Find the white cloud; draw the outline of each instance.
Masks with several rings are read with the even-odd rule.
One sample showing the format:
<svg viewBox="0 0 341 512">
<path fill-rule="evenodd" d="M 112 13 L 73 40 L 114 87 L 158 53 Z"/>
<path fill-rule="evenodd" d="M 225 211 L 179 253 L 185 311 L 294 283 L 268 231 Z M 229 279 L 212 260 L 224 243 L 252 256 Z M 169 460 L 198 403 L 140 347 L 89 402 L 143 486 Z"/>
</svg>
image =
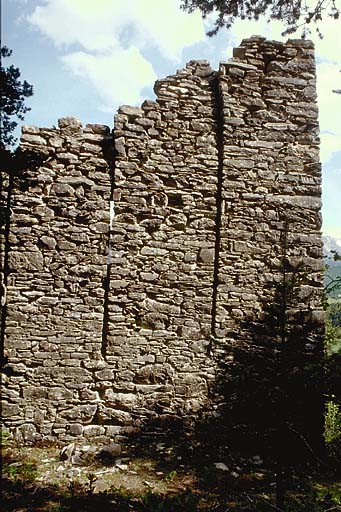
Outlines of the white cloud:
<svg viewBox="0 0 341 512">
<path fill-rule="evenodd" d="M 336 133 L 341 131 L 341 95 L 333 93 L 333 89 L 341 89 L 341 63 L 338 65 L 327 63 L 322 63 L 317 66 L 317 89 L 319 108 L 320 109 L 319 116 L 321 130 L 328 130 Z"/>
<path fill-rule="evenodd" d="M 199 13 L 189 15 L 179 10 L 180 0 L 95 0 L 47 0 L 46 4 L 37 6 L 28 19 L 30 23 L 51 39 L 58 46 L 78 44 L 88 51 L 105 51 L 132 46 L 136 46 L 141 50 L 152 47 L 158 49 L 166 58 L 179 61 L 183 48 L 205 38 L 205 34 L 201 17 Z"/>
<path fill-rule="evenodd" d="M 319 60 L 332 62 L 341 64 L 341 40 L 339 36 L 340 28 L 340 20 L 326 19 L 319 23 L 319 29 L 322 35 L 322 40 L 318 35 L 316 30 L 312 31 L 310 37 L 314 42 L 316 50 L 317 59 Z"/>
<path fill-rule="evenodd" d="M 151 65 L 141 54 L 138 49 L 134 47 L 128 48 L 130 49 L 114 51 L 109 55 L 93 55 L 83 52 L 76 52 L 63 56 L 62 60 L 67 67 L 76 75 L 89 80 L 94 86 L 103 102 L 102 109 L 113 113 L 120 104 L 136 104 L 142 102 L 141 92 L 144 87 L 153 85 L 157 77 Z"/>
<path fill-rule="evenodd" d="M 141 101 L 141 91 L 146 87 L 150 87 L 157 78 L 151 62 L 147 60 L 146 55 L 162 55 L 164 60 L 180 62 L 183 48 L 206 38 L 200 13 L 189 15 L 179 10 L 180 0 L 43 0 L 39 0 L 39 4 L 28 18 L 29 23 L 53 42 L 55 46 L 65 51 L 76 45 L 81 47 L 83 51 L 72 51 L 63 55 L 62 60 L 73 73 L 90 81 L 94 86 L 103 102 L 103 109 L 108 110 L 122 103 L 137 103 Z"/>
<path fill-rule="evenodd" d="M 124 15 L 123 2 L 119 2 L 107 0 L 98 0 L 95 2 L 91 0 L 47 0 L 44 5 L 38 5 L 28 19 L 30 23 L 46 36 L 53 41 L 56 46 L 66 46 L 74 44 L 78 44 L 87 50 L 102 50 L 112 48 L 118 46 L 118 37 L 117 24 L 124 22 Z"/>
<path fill-rule="evenodd" d="M 201 16 L 198 12 L 190 15 L 185 13 L 179 9 L 180 4 L 180 0 L 135 0 L 134 18 L 137 29 L 137 38 L 142 46 L 145 42 L 159 48 L 165 57 L 173 60 L 180 61 L 181 55 L 183 48 L 206 38 L 203 23 Z"/>
<path fill-rule="evenodd" d="M 252 35 L 261 35 L 268 38 L 268 39 L 285 40 L 288 38 L 281 35 L 284 29 L 283 22 L 273 21 L 269 24 L 264 17 L 259 20 L 257 21 L 242 20 L 237 22 L 233 25 L 232 30 L 235 36 L 235 44 L 240 44 L 243 38 L 248 38 Z"/>
<path fill-rule="evenodd" d="M 326 162 L 331 157 L 332 153 L 341 150 L 341 95 L 333 93 L 333 89 L 341 89 L 341 75 L 340 68 L 341 64 L 337 65 L 325 62 L 317 65 L 317 87 L 319 110 L 319 119 L 321 134 L 321 158 L 322 162 Z"/>
<path fill-rule="evenodd" d="M 320 136 L 321 141 L 320 150 L 320 157 L 322 163 L 328 162 L 334 152 L 340 151 L 341 147 L 341 134 L 325 133 L 322 132 Z"/>
</svg>

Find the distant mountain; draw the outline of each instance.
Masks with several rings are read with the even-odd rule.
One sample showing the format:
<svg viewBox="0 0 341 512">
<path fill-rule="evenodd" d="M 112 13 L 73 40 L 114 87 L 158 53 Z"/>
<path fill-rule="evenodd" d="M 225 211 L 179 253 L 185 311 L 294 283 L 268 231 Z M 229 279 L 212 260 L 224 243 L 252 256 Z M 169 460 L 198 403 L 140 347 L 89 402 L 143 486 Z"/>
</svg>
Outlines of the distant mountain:
<svg viewBox="0 0 341 512">
<path fill-rule="evenodd" d="M 324 251 L 325 259 L 327 267 L 325 273 L 325 287 L 332 281 L 341 277 L 341 260 L 334 261 L 334 253 L 331 251 L 336 251 L 341 257 L 341 239 L 332 237 L 327 235 L 323 236 L 324 247 Z M 336 299 L 340 299 L 341 295 L 341 290 L 337 289 L 332 292 L 328 293 L 328 296 Z"/>
<path fill-rule="evenodd" d="M 328 257 L 328 259 L 334 260 L 334 253 L 331 251 L 337 251 L 337 252 L 341 257 L 341 238 L 337 238 L 327 235 L 323 235 L 322 237 L 324 245 L 324 255 Z M 328 264 L 333 262 L 328 262 Z"/>
</svg>

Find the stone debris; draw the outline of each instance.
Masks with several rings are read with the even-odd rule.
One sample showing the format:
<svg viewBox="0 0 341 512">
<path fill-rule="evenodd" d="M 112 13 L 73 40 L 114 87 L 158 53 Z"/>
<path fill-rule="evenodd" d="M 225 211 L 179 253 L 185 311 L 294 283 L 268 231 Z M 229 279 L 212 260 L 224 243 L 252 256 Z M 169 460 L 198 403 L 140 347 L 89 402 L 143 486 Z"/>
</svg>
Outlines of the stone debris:
<svg viewBox="0 0 341 512">
<path fill-rule="evenodd" d="M 96 444 L 89 445 L 83 444 L 70 443 L 62 448 L 60 452 L 60 460 L 71 464 L 83 466 L 88 465 L 97 460 L 103 463 L 115 464 L 119 469 L 124 469 L 123 467 L 118 467 L 128 460 L 129 459 L 116 459 L 121 454 L 122 446 L 116 443 L 112 443 L 104 445 Z"/>
<path fill-rule="evenodd" d="M 225 463 L 221 462 L 216 462 L 218 463 L 214 463 L 214 466 L 218 469 L 222 471 L 229 471 L 229 469 L 226 465 Z"/>
<path fill-rule="evenodd" d="M 75 448 L 75 443 L 70 443 L 70 444 L 66 446 L 61 449 L 60 458 L 61 461 L 67 460 L 71 460 L 72 457 L 75 452 L 76 446 Z"/>
<path fill-rule="evenodd" d="M 263 461 L 260 456 L 256 455 L 257 456 L 253 456 L 251 460 L 252 464 L 257 465 L 262 465 L 263 463 Z"/>
<path fill-rule="evenodd" d="M 239 478 L 240 475 L 236 472 L 235 471 L 231 471 L 230 474 L 232 477 L 236 479 Z"/>
</svg>

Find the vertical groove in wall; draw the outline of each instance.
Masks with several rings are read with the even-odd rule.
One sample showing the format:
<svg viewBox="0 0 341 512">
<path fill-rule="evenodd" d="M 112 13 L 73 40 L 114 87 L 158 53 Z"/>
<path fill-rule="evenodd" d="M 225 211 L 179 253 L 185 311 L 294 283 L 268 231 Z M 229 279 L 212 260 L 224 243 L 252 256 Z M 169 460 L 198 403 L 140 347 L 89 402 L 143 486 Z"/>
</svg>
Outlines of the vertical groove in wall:
<svg viewBox="0 0 341 512">
<path fill-rule="evenodd" d="M 108 160 L 109 164 L 110 182 L 110 197 L 109 201 L 110 215 L 110 224 L 108 233 L 107 244 L 106 274 L 104 279 L 103 286 L 104 289 L 103 308 L 102 341 L 101 348 L 101 353 L 103 358 L 105 359 L 107 354 L 108 339 L 109 325 L 109 303 L 110 285 L 111 263 L 112 254 L 111 235 L 112 222 L 111 213 L 111 206 L 113 201 L 114 189 L 115 167 L 115 153 L 111 147 L 112 154 Z M 113 137 L 114 140 L 114 134 Z"/>
<path fill-rule="evenodd" d="M 221 240 L 222 206 L 223 167 L 224 139 L 223 129 L 224 131 L 224 124 L 223 103 L 220 88 L 219 70 L 212 81 L 212 88 L 215 100 L 215 110 L 214 108 L 216 131 L 216 140 L 218 155 L 217 180 L 216 206 L 215 247 L 215 253 L 213 279 L 212 299 L 211 322 L 211 338 L 208 350 L 211 352 L 213 347 L 213 343 L 216 338 L 217 294 L 218 296 L 219 273 L 220 248 Z"/>
<path fill-rule="evenodd" d="M 111 249 L 110 232 L 108 237 L 107 252 L 108 250 L 107 258 L 106 273 L 103 284 L 104 290 L 104 298 L 103 315 L 102 336 L 101 353 L 104 359 L 106 358 L 107 350 L 108 326 L 109 316 L 109 299 L 110 277 L 110 257 Z"/>
<path fill-rule="evenodd" d="M 9 254 L 10 244 L 9 239 L 10 227 L 11 201 L 13 189 L 13 174 L 12 169 L 9 169 L 8 176 L 8 185 L 6 202 L 4 201 L 3 209 L 4 211 L 4 217 L 2 220 L 4 225 L 3 232 L 3 240 L 1 240 L 1 250 L 3 250 L 3 254 L 1 254 L 1 259 L 2 267 L 0 271 L 2 275 L 1 292 L 1 314 L 0 337 L 0 349 L 1 367 L 6 364 L 4 353 L 6 319 L 7 313 L 6 294 L 9 271 Z M 12 162 L 10 160 L 9 165 L 10 166 Z"/>
</svg>

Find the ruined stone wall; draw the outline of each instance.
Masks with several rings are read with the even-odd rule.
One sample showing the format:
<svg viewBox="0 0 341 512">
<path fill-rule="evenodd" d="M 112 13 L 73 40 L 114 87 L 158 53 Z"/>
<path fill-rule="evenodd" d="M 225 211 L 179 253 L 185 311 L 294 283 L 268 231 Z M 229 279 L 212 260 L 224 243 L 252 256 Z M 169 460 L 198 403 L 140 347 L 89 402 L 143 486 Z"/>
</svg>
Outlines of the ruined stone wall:
<svg viewBox="0 0 341 512">
<path fill-rule="evenodd" d="M 256 38 L 243 41 L 240 47 L 234 50 L 234 58 L 220 66 L 220 88 L 222 101 L 223 149 L 222 178 L 222 215 L 220 239 L 218 300 L 220 307 L 217 317 L 217 337 L 233 343 L 245 320 L 258 317 L 273 298 L 283 277 L 283 258 L 285 255 L 290 271 L 300 268 L 309 274 L 309 279 L 300 285 L 301 299 L 296 301 L 295 307 L 313 311 L 318 317 L 321 312 L 322 275 L 323 271 L 320 210 L 321 204 L 321 178 L 320 174 L 318 112 L 316 103 L 314 54 L 312 42 L 292 39 L 286 45 Z M 238 337 L 239 341 L 248 341 L 245 333 Z"/>
<path fill-rule="evenodd" d="M 21 141 L 22 165 L 15 179 L 11 199 L 8 266 L 5 341 L 5 353 L 8 363 L 5 368 L 3 392 L 3 417 L 10 427 L 22 425 L 23 436 L 30 438 L 38 431 L 38 438 L 45 435 L 64 436 L 67 424 L 70 432 L 79 433 L 72 423 L 77 420 L 86 423 L 94 417 L 97 407 L 88 392 L 101 358 L 104 303 L 103 281 L 106 271 L 106 250 L 109 226 L 109 201 L 111 187 L 107 161 L 104 157 L 109 129 L 100 125 L 89 125 L 83 130 L 75 120 L 60 120 L 59 129 L 24 127 Z M 37 169 L 32 165 L 30 159 L 42 162 Z"/>
<path fill-rule="evenodd" d="M 311 43 L 299 40 L 283 44 L 256 37 L 243 41 L 230 62 L 222 63 L 218 72 L 211 69 L 206 61 L 192 61 L 175 75 L 155 82 L 156 102 L 146 101 L 141 108 L 122 106 L 116 115 L 113 135 L 102 125 L 88 125 L 84 129 L 72 118 L 61 119 L 59 129 L 24 128 L 21 145 L 22 154 L 38 153 L 41 162 L 15 181 L 11 197 L 11 219 L 9 235 L 5 337 L 5 384 L 3 413 L 6 426 L 19 430 L 26 440 L 55 436 L 61 440 L 92 438 L 98 441 L 117 440 L 151 421 L 194 415 L 209 402 L 222 361 L 233 360 L 233 347 L 255 343 L 246 324 L 264 317 L 267 306 L 276 300 L 276 286 L 283 278 L 284 264 L 304 268 L 295 303 L 290 304 L 291 313 L 303 312 L 317 322 L 308 342 L 319 347 L 322 318 L 322 246 L 320 230 L 320 175 L 314 57 Z"/>
<path fill-rule="evenodd" d="M 109 318 L 107 346 L 107 359 L 118 368 L 115 380 L 121 392 L 137 390 L 134 401 L 148 410 L 156 405 L 160 413 L 197 409 L 208 395 L 208 383 L 214 376 L 211 359 L 208 354 L 211 333 L 213 284 L 216 229 L 217 153 L 215 113 L 214 74 L 207 62 L 190 62 L 184 70 L 155 84 L 158 102 L 146 102 L 141 109 L 122 107 L 115 118 L 115 145 L 117 152 L 115 164 L 115 216 L 112 233 L 112 241 Z M 139 406 L 136 411 L 139 416 L 142 410 Z"/>
</svg>

